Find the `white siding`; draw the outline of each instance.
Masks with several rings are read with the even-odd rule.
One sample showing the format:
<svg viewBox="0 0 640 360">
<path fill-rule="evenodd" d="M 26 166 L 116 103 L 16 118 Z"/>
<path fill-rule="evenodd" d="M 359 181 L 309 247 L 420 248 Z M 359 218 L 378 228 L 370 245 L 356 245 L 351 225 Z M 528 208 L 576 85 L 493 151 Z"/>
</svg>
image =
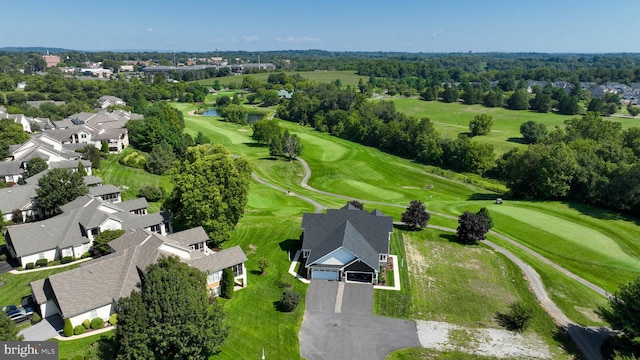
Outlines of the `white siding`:
<svg viewBox="0 0 640 360">
<path fill-rule="evenodd" d="M 24 267 L 28 263 L 32 262 L 35 264 L 36 261 L 41 258 L 39 254 L 44 254 L 44 258 L 45 258 L 50 261 L 51 261 L 55 260 L 57 251 L 56 249 L 52 249 L 43 252 L 27 255 L 21 257 L 21 265 Z"/>
<path fill-rule="evenodd" d="M 60 314 L 59 310 L 57 306 L 53 300 L 49 300 L 45 303 L 40 305 L 41 313 L 43 318 L 44 318 L 58 314 Z"/>
<path fill-rule="evenodd" d="M 110 315 L 114 313 L 115 303 L 111 303 L 95 309 L 97 313 L 97 317 L 99 317 L 106 321 L 107 321 Z M 92 320 L 92 312 L 91 310 L 84 313 L 71 317 L 70 319 L 73 327 L 83 324 L 81 323 L 86 319 Z"/>
<path fill-rule="evenodd" d="M 115 220 L 110 218 L 100 225 L 100 231 L 111 230 L 121 230 L 123 225 L 119 222 Z"/>
<path fill-rule="evenodd" d="M 176 255 L 183 259 L 190 259 L 190 256 L 189 251 L 184 250 L 170 245 L 166 243 L 163 243 L 159 248 L 159 250 L 168 252 L 172 254 Z"/>
<path fill-rule="evenodd" d="M 76 258 L 80 258 L 84 253 L 89 251 L 93 243 L 92 241 L 80 245 L 73 248 L 73 256 Z"/>
<path fill-rule="evenodd" d="M 353 261 L 356 257 L 354 254 L 342 247 L 337 249 L 314 262 L 314 264 L 331 265 L 345 265 Z"/>
</svg>

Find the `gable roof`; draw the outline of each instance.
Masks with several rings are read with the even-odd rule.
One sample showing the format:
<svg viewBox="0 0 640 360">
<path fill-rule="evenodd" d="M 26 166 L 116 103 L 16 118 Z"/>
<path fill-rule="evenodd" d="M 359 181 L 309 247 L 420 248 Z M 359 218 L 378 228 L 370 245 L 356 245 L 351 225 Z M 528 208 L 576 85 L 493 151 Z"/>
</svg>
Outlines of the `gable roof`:
<svg viewBox="0 0 640 360">
<path fill-rule="evenodd" d="M 345 226 L 346 220 L 377 253 L 388 253 L 389 239 L 389 235 L 393 230 L 393 219 L 378 211 L 371 213 L 357 209 L 350 204 L 338 210 L 329 209 L 323 214 L 306 213 L 303 215 L 302 226 L 304 233 L 302 248 L 312 250 L 319 246 L 326 239 L 330 239 L 330 236 L 341 226 Z"/>
<path fill-rule="evenodd" d="M 121 297 L 129 296 L 132 291 L 137 291 L 141 283 L 141 274 L 162 255 L 171 255 L 161 250 L 163 244 L 172 241 L 170 237 L 183 238 L 191 234 L 197 234 L 205 232 L 201 227 L 166 236 L 144 230 L 127 231 L 124 235 L 108 243 L 115 252 L 90 262 L 84 263 L 78 268 L 50 276 L 46 281 L 40 280 L 30 283 L 38 303 L 42 303 L 51 298 L 55 298 L 63 317 L 71 317 L 114 302 Z M 202 271 L 218 271 L 231 266 L 245 262 L 247 258 L 239 246 L 205 256 L 199 250 L 188 250 L 192 259 L 186 261 L 192 266 Z M 92 296 L 78 296 L 89 292 Z M 46 290 L 49 282 L 51 291 Z"/>
<path fill-rule="evenodd" d="M 16 209 L 22 209 L 31 202 L 33 198 L 37 196 L 36 192 L 38 181 L 49 170 L 45 170 L 26 179 L 26 184 L 22 185 L 16 185 L 12 187 L 0 189 L 0 210 L 4 214 L 11 212 Z"/>
</svg>

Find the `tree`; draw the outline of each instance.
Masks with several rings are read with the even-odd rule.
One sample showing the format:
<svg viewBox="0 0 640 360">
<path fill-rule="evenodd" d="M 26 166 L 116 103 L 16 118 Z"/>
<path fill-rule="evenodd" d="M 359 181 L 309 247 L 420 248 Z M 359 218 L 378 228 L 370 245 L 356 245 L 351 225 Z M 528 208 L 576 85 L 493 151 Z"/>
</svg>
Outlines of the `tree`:
<svg viewBox="0 0 640 360">
<path fill-rule="evenodd" d="M 490 132 L 493 122 L 491 116 L 486 114 L 479 114 L 474 117 L 474 119 L 470 121 L 469 125 L 471 136 L 484 135 L 488 134 Z"/>
<path fill-rule="evenodd" d="M 289 161 L 299 156 L 302 150 L 302 145 L 299 138 L 296 134 L 290 134 L 286 129 L 282 138 L 282 151 L 284 155 Z"/>
<path fill-rule="evenodd" d="M 63 330 L 63 334 L 67 337 L 73 336 L 73 326 L 71 322 L 70 318 L 65 318 Z"/>
<path fill-rule="evenodd" d="M 520 132 L 523 137 L 525 142 L 529 144 L 534 144 L 541 140 L 545 136 L 547 132 L 546 126 L 542 123 L 537 122 L 533 121 L 528 121 L 520 125 Z"/>
<path fill-rule="evenodd" d="M 488 229 L 494 228 L 493 227 L 493 220 L 487 208 L 486 207 L 482 207 L 476 214 L 484 219 L 486 224 L 487 224 Z"/>
<path fill-rule="evenodd" d="M 600 316 L 610 324 L 613 329 L 621 331 L 624 336 L 629 339 L 638 347 L 640 347 L 640 276 L 635 281 L 621 285 L 615 293 L 608 299 L 608 308 L 604 307 L 600 307 L 597 312 Z"/>
<path fill-rule="evenodd" d="M 194 140 L 195 145 L 210 144 L 211 142 L 210 138 L 205 135 L 200 131 L 199 130 Z"/>
<path fill-rule="evenodd" d="M 558 100 L 558 110 L 561 114 L 568 115 L 576 115 L 579 111 L 579 106 L 577 97 L 564 95 Z"/>
<path fill-rule="evenodd" d="M 134 292 L 127 298 L 121 298 L 118 304 L 118 325 L 116 329 L 117 359 L 136 359 L 140 358 L 157 359 L 205 359 L 217 352 L 228 332 L 228 328 L 223 323 L 224 315 L 221 308 L 216 305 L 210 306 L 208 293 L 206 289 L 206 274 L 181 261 L 176 256 L 159 258 L 158 262 L 149 266 L 142 281 L 140 293 Z"/>
<path fill-rule="evenodd" d="M 36 191 L 37 197 L 35 201 L 36 208 L 46 216 L 52 216 L 60 213 L 60 206 L 72 201 L 78 197 L 87 194 L 88 190 L 80 173 L 60 168 L 56 168 L 51 170 L 39 179 Z"/>
<path fill-rule="evenodd" d="M 165 141 L 163 141 L 159 144 L 155 145 L 150 153 L 146 164 L 146 168 L 150 173 L 159 175 L 163 175 L 169 171 L 173 166 L 176 159 L 175 155 L 173 151 L 173 147 Z"/>
<path fill-rule="evenodd" d="M 457 102 L 459 97 L 459 93 L 458 89 L 454 86 L 450 85 L 447 85 L 444 90 L 442 94 L 442 98 L 443 102 L 448 103 L 450 103 Z"/>
<path fill-rule="evenodd" d="M 247 113 L 245 108 L 242 105 L 230 104 L 218 109 L 218 114 L 222 117 L 227 121 L 240 124 L 246 124 L 246 115 Z"/>
<path fill-rule="evenodd" d="M 405 212 L 403 212 L 401 217 L 403 223 L 410 227 L 415 229 L 419 227 L 424 228 L 427 224 L 430 218 L 430 213 L 426 211 L 426 207 L 424 203 L 418 200 L 412 200 L 407 208 Z"/>
<path fill-rule="evenodd" d="M 26 162 L 26 166 L 25 177 L 28 178 L 45 170 L 48 169 L 48 165 L 45 160 L 39 157 L 35 157 L 30 159 Z"/>
<path fill-rule="evenodd" d="M 482 216 L 466 211 L 459 217 L 458 221 L 459 225 L 457 229 L 457 233 L 461 243 L 470 245 L 474 245 L 478 243 L 478 241 L 485 239 L 485 235 L 489 229 L 486 222 Z"/>
<path fill-rule="evenodd" d="M 261 119 L 252 125 L 253 132 L 252 137 L 253 140 L 259 143 L 266 144 L 270 144 L 273 139 L 280 138 L 282 135 L 282 130 L 276 120 Z"/>
<path fill-rule="evenodd" d="M 101 145 L 101 152 L 105 154 L 108 154 L 109 152 L 109 148 L 107 140 L 102 140 Z"/>
<path fill-rule="evenodd" d="M 257 264 L 261 274 L 263 274 L 265 273 L 267 268 L 269 265 L 269 260 L 264 257 L 260 257 L 262 258 L 258 259 Z"/>
<path fill-rule="evenodd" d="M 24 219 L 22 211 L 19 209 L 14 209 L 12 212 L 11 221 L 15 224 L 19 224 L 24 222 Z"/>
<path fill-rule="evenodd" d="M 354 207 L 360 210 L 364 210 L 364 204 L 361 202 L 357 200 L 350 200 L 348 204 L 349 204 Z"/>
<path fill-rule="evenodd" d="M 95 238 L 91 249 L 94 256 L 101 256 L 106 255 L 111 253 L 111 248 L 108 244 L 109 242 L 122 236 L 126 232 L 123 230 L 104 230 L 98 234 Z"/>
<path fill-rule="evenodd" d="M 252 169 L 252 165 L 249 160 L 243 157 L 232 157 L 226 148 L 220 145 L 205 144 L 193 147 L 188 149 L 185 160 L 178 162 L 174 168 L 169 172 L 174 188 L 163 206 L 172 213 L 175 223 L 175 227 L 179 229 L 187 229 L 199 226 L 203 227 L 216 247 L 229 237 L 231 232 L 244 212 L 247 201 Z"/>
<path fill-rule="evenodd" d="M 85 169 L 84 164 L 80 161 L 78 161 L 77 170 L 77 172 L 81 174 L 83 177 L 88 175 Z"/>
<path fill-rule="evenodd" d="M 23 131 L 22 126 L 11 119 L 0 119 L 0 159 L 6 158 L 9 154 L 9 146 L 16 144 L 21 144 L 25 142 L 29 139 L 29 135 Z"/>
<path fill-rule="evenodd" d="M 507 101 L 507 105 L 509 109 L 514 110 L 525 110 L 529 108 L 529 100 L 528 93 L 523 89 L 518 89 L 511 95 Z"/>
<path fill-rule="evenodd" d="M 290 312 L 294 311 L 297 307 L 301 298 L 300 294 L 292 290 L 287 289 L 283 291 L 281 298 L 278 303 L 278 307 L 281 311 L 286 312 Z"/>
<path fill-rule="evenodd" d="M 222 273 L 222 276 L 220 286 L 220 292 L 221 290 L 220 296 L 227 299 L 231 299 L 234 294 L 234 290 L 235 282 L 233 270 L 230 268 L 225 268 Z"/>
<path fill-rule="evenodd" d="M 4 313 L 0 313 L 0 341 L 20 341 L 24 339 L 23 335 L 18 335 L 20 330 L 12 320 Z"/>
<path fill-rule="evenodd" d="M 275 90 L 267 90 L 262 97 L 262 101 L 264 106 L 271 106 L 276 105 L 280 102 L 280 98 L 278 92 Z"/>
<path fill-rule="evenodd" d="M 91 163 L 91 167 L 95 169 L 99 169 L 100 168 L 101 158 L 102 156 L 100 152 L 95 146 L 91 145 L 86 145 L 83 149 L 83 154 L 82 158 L 90 161 Z"/>
<path fill-rule="evenodd" d="M 483 99 L 483 104 L 488 107 L 502 107 L 503 105 L 503 92 L 498 89 L 494 90 L 492 90 L 488 92 L 487 93 Z"/>
<path fill-rule="evenodd" d="M 509 310 L 505 313 L 497 313 L 496 318 L 497 322 L 508 330 L 518 333 L 522 333 L 529 327 L 531 319 L 533 318 L 533 310 L 520 301 L 517 301 L 509 304 Z"/>
<path fill-rule="evenodd" d="M 629 104 L 626 108 L 629 114 L 634 117 L 640 114 L 640 107 Z"/>
<path fill-rule="evenodd" d="M 144 185 L 139 191 L 138 196 L 146 198 L 147 201 L 151 202 L 155 202 L 159 201 L 163 199 L 165 195 L 164 189 L 158 186 L 148 185 Z"/>
</svg>

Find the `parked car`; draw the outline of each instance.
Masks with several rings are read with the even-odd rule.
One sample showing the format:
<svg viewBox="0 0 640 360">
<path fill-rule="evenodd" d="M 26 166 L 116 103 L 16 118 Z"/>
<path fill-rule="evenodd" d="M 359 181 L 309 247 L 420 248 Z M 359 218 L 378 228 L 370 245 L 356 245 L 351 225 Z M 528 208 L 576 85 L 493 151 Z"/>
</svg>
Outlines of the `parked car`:
<svg viewBox="0 0 640 360">
<path fill-rule="evenodd" d="M 19 309 L 18 312 L 13 314 L 9 316 L 11 320 L 15 323 L 20 323 L 31 319 L 33 315 L 33 312 L 31 308 L 24 309 L 23 307 L 23 309 Z"/>
<path fill-rule="evenodd" d="M 17 310 L 17 306 L 15 305 L 10 305 L 6 306 L 3 306 L 2 308 L 2 312 L 7 313 L 11 312 L 12 311 Z"/>
<path fill-rule="evenodd" d="M 10 311 L 6 312 L 7 316 L 10 316 L 17 313 L 21 312 L 21 310 L 23 310 L 20 306 L 20 308 L 17 307 L 12 310 L 8 310 Z"/>
</svg>

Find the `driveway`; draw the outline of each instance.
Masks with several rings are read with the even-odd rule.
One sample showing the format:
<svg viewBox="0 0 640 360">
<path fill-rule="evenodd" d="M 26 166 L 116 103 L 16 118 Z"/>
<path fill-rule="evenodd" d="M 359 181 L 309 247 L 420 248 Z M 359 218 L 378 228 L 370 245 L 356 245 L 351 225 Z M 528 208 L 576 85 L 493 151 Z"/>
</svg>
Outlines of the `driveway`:
<svg viewBox="0 0 640 360">
<path fill-rule="evenodd" d="M 0 274 L 5 273 L 13 269 L 12 267 L 8 262 L 4 261 L 0 261 Z"/>
<path fill-rule="evenodd" d="M 390 353 L 395 350 L 409 347 L 420 347 L 416 325 L 413 321 L 376 316 L 372 316 L 373 287 L 369 284 L 359 284 L 320 280 L 312 280 L 308 289 L 306 299 L 306 309 L 300 334 L 301 357 L 311 360 L 333 359 L 368 360 L 378 359 L 382 360 Z"/>
<path fill-rule="evenodd" d="M 24 335 L 24 341 L 43 341 L 54 337 L 59 335 L 59 332 L 63 330 L 64 323 L 62 319 L 59 315 L 55 315 L 44 319 L 40 322 L 22 330 L 19 334 Z"/>
</svg>

